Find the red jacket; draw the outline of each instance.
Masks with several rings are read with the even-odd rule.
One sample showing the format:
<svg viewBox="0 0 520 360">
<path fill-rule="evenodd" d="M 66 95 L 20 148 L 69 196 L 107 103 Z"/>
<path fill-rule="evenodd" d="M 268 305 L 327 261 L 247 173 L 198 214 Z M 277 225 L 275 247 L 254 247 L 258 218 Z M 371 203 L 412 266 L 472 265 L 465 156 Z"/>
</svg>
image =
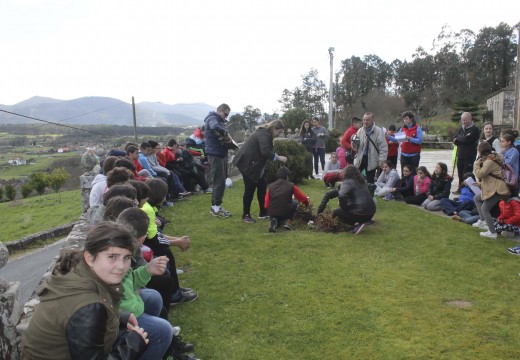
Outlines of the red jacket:
<svg viewBox="0 0 520 360">
<path fill-rule="evenodd" d="M 398 154 L 398 150 L 399 144 L 396 142 L 390 141 L 387 137 L 386 140 L 388 147 L 388 153 L 387 157 L 396 157 Z"/>
<path fill-rule="evenodd" d="M 407 154 L 413 154 L 420 153 L 421 151 L 421 145 L 410 142 L 402 142 L 401 145 L 401 152 Z M 416 124 L 410 128 L 406 127 L 408 126 L 402 126 L 401 131 L 405 133 L 407 137 L 413 138 L 417 136 L 417 129 L 419 125 Z"/>
<path fill-rule="evenodd" d="M 352 150 L 351 141 L 351 137 L 355 134 L 357 133 L 358 129 L 357 129 L 353 126 L 351 126 L 345 133 L 342 138 L 340 142 L 342 147 L 345 149 L 350 150 Z"/>
<path fill-rule="evenodd" d="M 499 220 L 503 220 L 503 223 L 518 226 L 520 226 L 520 203 L 518 199 L 512 198 L 507 201 L 501 200 L 499 203 L 500 213 Z"/>
<path fill-rule="evenodd" d="M 174 162 L 176 157 L 174 152 L 170 149 L 167 147 L 165 147 L 158 157 L 158 160 L 161 166 L 166 167 L 166 164 L 170 162 Z"/>
</svg>

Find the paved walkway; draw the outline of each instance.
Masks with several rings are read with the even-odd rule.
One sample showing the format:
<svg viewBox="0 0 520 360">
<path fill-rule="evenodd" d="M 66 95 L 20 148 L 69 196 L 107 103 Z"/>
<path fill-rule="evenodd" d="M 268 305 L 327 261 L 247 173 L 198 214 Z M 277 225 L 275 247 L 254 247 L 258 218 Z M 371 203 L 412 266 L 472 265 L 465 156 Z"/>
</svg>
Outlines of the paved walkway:
<svg viewBox="0 0 520 360">
<path fill-rule="evenodd" d="M 448 172 L 451 176 L 453 172 L 454 179 L 452 183 L 452 191 L 457 190 L 458 186 L 458 177 L 457 170 L 453 171 L 452 156 L 453 150 L 432 150 L 424 151 L 424 149 L 421 153 L 420 165 L 426 167 L 431 174 L 432 174 L 437 163 L 442 162 L 446 164 L 448 168 Z M 398 171 L 400 168 L 400 163 L 398 160 Z"/>
</svg>

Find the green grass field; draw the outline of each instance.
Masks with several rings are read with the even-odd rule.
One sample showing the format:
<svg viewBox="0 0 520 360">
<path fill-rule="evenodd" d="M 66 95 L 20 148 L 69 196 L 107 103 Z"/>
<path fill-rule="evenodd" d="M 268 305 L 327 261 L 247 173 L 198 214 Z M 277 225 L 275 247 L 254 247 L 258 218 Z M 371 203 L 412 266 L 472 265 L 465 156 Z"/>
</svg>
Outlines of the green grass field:
<svg viewBox="0 0 520 360">
<path fill-rule="evenodd" d="M 81 214 L 81 199 L 79 190 L 73 191 L 64 191 L 57 194 L 51 193 L 40 196 L 35 196 L 24 199 L 0 203 L 0 214 L 2 214 L 2 230 L 0 233 L 0 241 L 5 242 L 12 241 L 25 236 L 78 220 Z"/>
<path fill-rule="evenodd" d="M 516 311 L 520 289 L 520 259 L 506 253 L 506 248 L 516 243 L 503 238 L 493 241 L 480 237 L 477 229 L 402 203 L 378 201 L 376 224 L 356 236 L 346 233 L 326 233 L 309 230 L 302 223 L 294 233 L 282 229 L 275 234 L 268 233 L 268 221 L 246 224 L 241 221 L 242 182 L 237 182 L 226 191 L 224 207 L 234 213 L 228 220 L 209 216 L 210 195 L 200 194 L 161 212 L 173 221 L 165 228 L 168 234 L 191 236 L 192 248 L 183 254 L 176 249 L 177 265 L 187 271 L 180 276 L 181 286 L 192 287 L 200 294 L 195 302 L 174 307 L 170 316 L 171 323 L 182 326 L 184 340 L 196 342 L 196 355 L 204 359 L 520 359 L 520 350 L 516 343 L 520 329 L 520 315 Z M 308 181 L 300 188 L 317 204 L 325 191 L 322 181 Z M 252 209 L 254 218 L 258 213 L 255 198 Z"/>
</svg>

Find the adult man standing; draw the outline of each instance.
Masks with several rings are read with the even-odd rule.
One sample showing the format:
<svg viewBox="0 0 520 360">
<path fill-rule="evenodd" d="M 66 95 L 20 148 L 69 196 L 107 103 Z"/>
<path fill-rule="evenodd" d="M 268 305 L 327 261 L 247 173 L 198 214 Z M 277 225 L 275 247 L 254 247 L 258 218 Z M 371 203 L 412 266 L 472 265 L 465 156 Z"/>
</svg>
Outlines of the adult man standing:
<svg viewBox="0 0 520 360">
<path fill-rule="evenodd" d="M 459 181 L 459 188 L 464 180 L 463 174 L 473 171 L 473 164 L 476 158 L 480 132 L 479 130 L 472 120 L 472 115 L 468 112 L 464 112 L 461 116 L 461 125 L 453 141 L 453 142 L 457 147 L 456 159 L 457 163 L 457 169 Z"/>
<path fill-rule="evenodd" d="M 359 139 L 359 145 L 354 163 L 359 169 L 361 171 L 365 170 L 367 182 L 373 184 L 375 181 L 375 174 L 378 167 L 382 166 L 383 161 L 387 160 L 388 148 L 384 134 L 381 128 L 374 124 L 374 117 L 373 113 L 369 112 L 364 114 L 363 119 L 363 126 L 358 130 L 357 135 Z"/>
<path fill-rule="evenodd" d="M 230 111 L 230 107 L 224 103 L 219 106 L 216 112 L 210 112 L 205 119 L 205 152 L 208 157 L 209 166 L 209 174 L 213 187 L 210 214 L 214 216 L 227 218 L 231 216 L 231 212 L 224 210 L 221 206 L 225 189 L 225 183 L 227 176 L 227 157 L 229 145 L 234 143 L 227 130 L 225 123 L 226 119 L 229 115 Z"/>
<path fill-rule="evenodd" d="M 421 127 L 417 123 L 413 113 L 409 111 L 402 113 L 402 117 L 404 124 L 399 131 L 399 133 L 404 133 L 406 136 L 405 140 L 401 143 L 401 154 L 400 158 L 401 170 L 402 175 L 402 170 L 405 165 L 411 165 L 413 169 L 417 169 L 420 161 L 421 146 L 423 137 L 423 133 Z"/>
</svg>

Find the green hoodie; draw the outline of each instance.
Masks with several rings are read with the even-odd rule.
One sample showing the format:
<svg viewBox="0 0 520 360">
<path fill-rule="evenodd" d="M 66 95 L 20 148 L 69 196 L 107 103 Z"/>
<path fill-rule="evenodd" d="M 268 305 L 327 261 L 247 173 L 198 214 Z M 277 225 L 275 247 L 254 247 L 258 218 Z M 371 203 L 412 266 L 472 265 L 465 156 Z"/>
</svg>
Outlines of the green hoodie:
<svg viewBox="0 0 520 360">
<path fill-rule="evenodd" d="M 144 303 L 140 295 L 135 291 L 144 287 L 145 287 L 152 277 L 145 266 L 141 266 L 134 270 L 130 269 L 123 279 L 121 284 L 123 289 L 123 295 L 119 304 L 121 310 L 131 312 L 137 317 L 141 316 L 144 312 Z"/>
</svg>

